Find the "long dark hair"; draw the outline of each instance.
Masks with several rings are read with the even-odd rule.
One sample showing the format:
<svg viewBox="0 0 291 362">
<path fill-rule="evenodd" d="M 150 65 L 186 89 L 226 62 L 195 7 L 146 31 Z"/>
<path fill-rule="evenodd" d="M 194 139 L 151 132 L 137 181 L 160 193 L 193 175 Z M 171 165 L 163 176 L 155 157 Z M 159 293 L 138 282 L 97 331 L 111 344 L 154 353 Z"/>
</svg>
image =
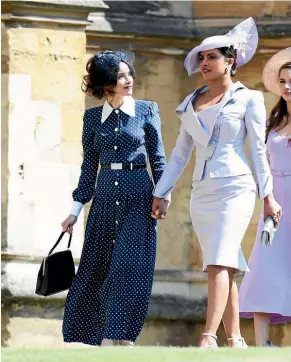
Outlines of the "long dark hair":
<svg viewBox="0 0 291 362">
<path fill-rule="evenodd" d="M 275 129 L 279 131 L 280 130 L 282 129 L 288 124 L 290 116 L 289 116 L 287 107 L 287 103 L 281 95 L 279 102 L 278 100 L 278 102 L 272 110 L 267 124 L 266 135 L 266 142 L 267 140 L 269 135 L 271 131 L 271 130 Z M 278 73 L 278 77 L 280 77 L 280 74 L 283 69 L 291 69 L 291 62 L 287 62 L 281 66 Z"/>
</svg>

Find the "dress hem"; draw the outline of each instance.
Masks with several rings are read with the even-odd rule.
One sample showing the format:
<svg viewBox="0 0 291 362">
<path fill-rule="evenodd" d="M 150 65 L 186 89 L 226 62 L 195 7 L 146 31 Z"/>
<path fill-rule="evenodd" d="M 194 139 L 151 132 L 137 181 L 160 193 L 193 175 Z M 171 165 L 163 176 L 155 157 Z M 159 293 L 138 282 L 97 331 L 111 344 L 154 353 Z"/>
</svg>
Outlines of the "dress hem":
<svg viewBox="0 0 291 362">
<path fill-rule="evenodd" d="M 270 324 L 282 324 L 286 323 L 291 322 L 291 316 L 287 316 L 276 312 L 271 312 L 264 310 L 262 310 L 257 312 L 256 313 L 263 313 L 270 314 Z M 251 311 L 252 312 L 240 312 L 240 318 L 251 319 L 255 318 L 254 317 L 254 314 L 255 312 Z"/>
<path fill-rule="evenodd" d="M 90 342 L 90 341 L 77 338 L 76 339 L 72 338 L 68 338 L 64 337 L 63 339 L 64 343 L 80 343 L 93 346 L 101 346 L 102 341 L 98 342 Z M 134 343 L 136 342 L 137 338 L 132 338 L 124 337 L 116 338 L 116 336 L 112 337 L 113 336 L 105 336 L 101 339 L 109 339 L 115 341 L 130 341 Z"/>
<path fill-rule="evenodd" d="M 214 262 L 216 263 L 205 263 L 203 266 L 202 271 L 208 273 L 207 268 L 209 265 L 212 266 L 219 266 L 226 267 L 230 268 L 235 269 L 235 274 L 243 274 L 244 272 L 248 272 L 250 271 L 248 267 L 249 266 L 244 267 L 240 267 L 236 265 L 232 265 L 225 263 L 220 263 Z"/>
</svg>

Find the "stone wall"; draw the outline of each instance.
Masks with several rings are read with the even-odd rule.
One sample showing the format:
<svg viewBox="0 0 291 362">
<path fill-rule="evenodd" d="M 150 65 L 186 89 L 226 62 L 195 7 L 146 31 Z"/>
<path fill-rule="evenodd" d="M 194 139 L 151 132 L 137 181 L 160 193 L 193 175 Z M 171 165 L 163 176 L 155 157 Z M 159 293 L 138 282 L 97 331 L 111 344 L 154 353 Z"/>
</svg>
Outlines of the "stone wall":
<svg viewBox="0 0 291 362">
<path fill-rule="evenodd" d="M 3 98 L 2 109 L 3 120 L 2 125 L 2 166 L 3 204 L 2 227 L 2 280 L 3 302 L 8 307 L 12 299 L 33 298 L 37 272 L 41 258 L 46 255 L 61 231 L 60 223 L 68 214 L 71 207 L 71 190 L 77 185 L 82 155 L 80 140 L 85 102 L 84 95 L 80 90 L 80 80 L 83 74 L 86 54 L 86 41 L 85 28 L 89 11 L 96 11 L 99 7 L 78 7 L 56 1 L 40 2 L 11 1 L 2 3 L 3 54 L 2 61 L 3 70 L 2 79 Z M 73 236 L 77 240 L 82 240 L 84 232 L 83 213 Z M 76 259 L 80 255 L 82 243 L 73 242 L 72 250 Z"/>
</svg>

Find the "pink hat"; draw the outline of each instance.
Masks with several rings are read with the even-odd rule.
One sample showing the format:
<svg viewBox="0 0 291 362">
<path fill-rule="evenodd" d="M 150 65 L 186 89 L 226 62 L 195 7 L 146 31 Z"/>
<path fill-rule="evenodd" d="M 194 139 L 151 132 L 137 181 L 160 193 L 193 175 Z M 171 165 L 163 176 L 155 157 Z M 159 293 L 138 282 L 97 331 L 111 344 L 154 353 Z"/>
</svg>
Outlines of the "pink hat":
<svg viewBox="0 0 291 362">
<path fill-rule="evenodd" d="M 247 63 L 253 56 L 256 50 L 258 43 L 258 34 L 255 22 L 254 22 L 253 18 L 250 17 L 239 24 L 226 34 L 222 35 L 214 36 L 204 39 L 201 44 L 192 49 L 187 56 L 185 60 L 184 65 L 187 71 L 189 76 L 200 71 L 198 58 L 199 52 L 211 49 L 215 49 L 223 47 L 229 47 L 232 45 L 237 51 L 237 67 L 241 66 Z"/>
<path fill-rule="evenodd" d="M 289 47 L 285 49 L 280 51 L 271 57 L 265 66 L 263 72 L 263 82 L 266 89 L 271 92 L 279 96 L 281 96 L 281 94 L 279 86 L 279 71 L 282 65 L 283 65 L 288 62 L 291 62 L 291 47 Z"/>
</svg>

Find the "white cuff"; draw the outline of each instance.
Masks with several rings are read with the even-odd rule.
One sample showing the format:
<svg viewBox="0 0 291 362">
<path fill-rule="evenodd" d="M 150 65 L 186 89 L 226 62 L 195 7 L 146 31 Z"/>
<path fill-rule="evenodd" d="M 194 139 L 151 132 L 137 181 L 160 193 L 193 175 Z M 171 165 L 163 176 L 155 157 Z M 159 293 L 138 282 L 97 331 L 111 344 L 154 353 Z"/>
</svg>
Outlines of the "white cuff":
<svg viewBox="0 0 291 362">
<path fill-rule="evenodd" d="M 271 174 L 270 174 L 265 182 L 265 183 L 261 188 L 259 183 L 258 185 L 259 197 L 260 199 L 264 199 L 265 197 L 273 192 L 273 178 Z M 260 183 L 263 184 L 263 182 Z"/>
<path fill-rule="evenodd" d="M 70 214 L 75 216 L 78 217 L 84 205 L 81 203 L 77 201 L 73 201 L 73 202 Z"/>
<path fill-rule="evenodd" d="M 171 194 L 172 193 L 168 194 L 165 198 L 166 201 L 170 201 L 168 202 L 171 203 Z"/>
</svg>

